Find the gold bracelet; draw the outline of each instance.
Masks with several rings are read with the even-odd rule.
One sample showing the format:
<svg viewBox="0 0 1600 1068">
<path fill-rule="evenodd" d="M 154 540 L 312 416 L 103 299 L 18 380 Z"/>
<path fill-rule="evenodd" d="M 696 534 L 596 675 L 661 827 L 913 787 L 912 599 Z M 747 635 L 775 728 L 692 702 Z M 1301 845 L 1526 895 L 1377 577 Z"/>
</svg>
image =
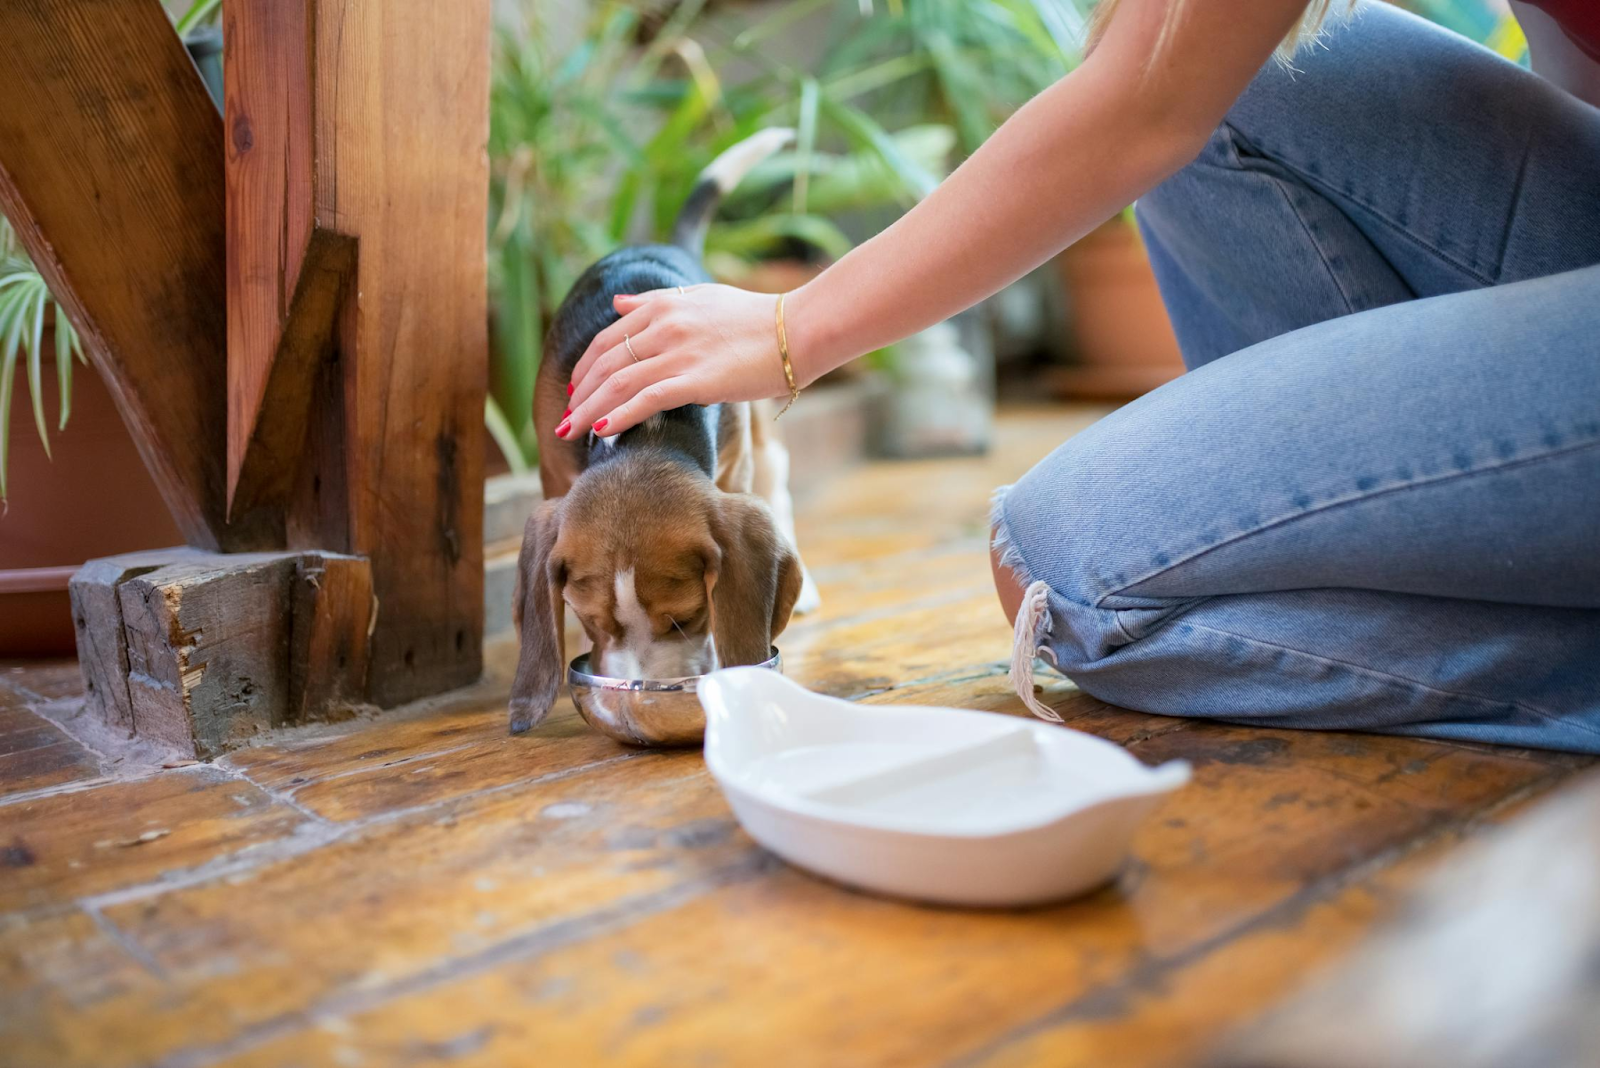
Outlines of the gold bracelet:
<svg viewBox="0 0 1600 1068">
<path fill-rule="evenodd" d="M 790 395 L 789 400 L 779 412 L 777 418 L 785 413 L 799 396 L 799 390 L 796 384 L 788 347 L 783 314 L 785 294 L 780 294 L 777 301 L 775 316 L 779 355 Z"/>
</svg>

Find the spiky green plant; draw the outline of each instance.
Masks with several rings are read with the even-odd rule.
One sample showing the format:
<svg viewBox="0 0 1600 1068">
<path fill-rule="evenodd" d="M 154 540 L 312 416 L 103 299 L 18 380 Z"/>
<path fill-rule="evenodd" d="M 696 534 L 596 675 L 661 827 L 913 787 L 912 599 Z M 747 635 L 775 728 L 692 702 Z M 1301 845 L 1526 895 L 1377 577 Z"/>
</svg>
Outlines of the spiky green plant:
<svg viewBox="0 0 1600 1068">
<path fill-rule="evenodd" d="M 42 385 L 45 359 L 44 332 L 47 323 L 53 326 L 54 340 L 53 356 L 59 396 L 57 430 L 64 430 L 70 417 L 73 356 L 81 363 L 84 359 L 77 333 L 53 297 L 46 282 L 21 247 L 10 224 L 0 216 L 0 502 L 7 500 L 7 477 L 11 408 L 19 360 L 24 365 L 36 430 L 48 457 L 50 444 Z"/>
</svg>

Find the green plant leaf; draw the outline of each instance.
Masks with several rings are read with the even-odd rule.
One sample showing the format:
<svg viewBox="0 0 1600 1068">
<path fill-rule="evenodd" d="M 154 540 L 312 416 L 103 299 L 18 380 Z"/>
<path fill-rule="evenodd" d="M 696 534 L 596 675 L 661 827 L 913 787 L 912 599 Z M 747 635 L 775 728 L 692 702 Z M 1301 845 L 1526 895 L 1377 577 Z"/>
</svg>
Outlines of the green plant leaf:
<svg viewBox="0 0 1600 1068">
<path fill-rule="evenodd" d="M 35 296 L 23 325 L 29 330 L 24 338 L 27 360 L 27 369 L 31 401 L 36 427 L 47 458 L 52 456 L 44 410 L 42 382 L 42 331 L 45 308 L 49 301 L 49 291 L 41 284 Z"/>
<path fill-rule="evenodd" d="M 934 176 L 908 158 L 878 123 L 858 108 L 848 104 L 831 100 L 824 96 L 822 100 L 822 108 L 832 121 L 841 128 L 853 143 L 869 148 L 878 154 L 903 183 L 906 193 L 914 200 L 926 196 L 938 184 Z"/>
<path fill-rule="evenodd" d="M 807 76 L 801 80 L 801 91 L 797 107 L 796 168 L 794 183 L 793 208 L 795 213 L 802 214 L 807 211 L 807 198 L 815 148 L 820 91 L 819 83 L 815 78 Z"/>
<path fill-rule="evenodd" d="M 16 364 L 22 319 L 18 312 L 24 290 L 14 289 L 0 297 L 0 504 L 8 501 L 7 469 L 9 448 L 10 414 L 14 388 Z"/>
<path fill-rule="evenodd" d="M 55 305 L 55 317 L 54 344 L 58 386 L 59 414 L 58 430 L 65 430 L 70 415 L 72 390 L 72 363 L 75 334 L 59 304 Z"/>
<path fill-rule="evenodd" d="M 767 16 L 753 26 L 740 33 L 733 42 L 735 51 L 745 51 L 762 41 L 778 33 L 833 0 L 790 0 L 774 13 Z"/>
<path fill-rule="evenodd" d="M 485 397 L 485 424 L 492 438 L 506 460 L 514 474 L 524 475 L 530 472 L 529 461 L 524 457 L 522 447 L 514 430 L 493 397 Z"/>
<path fill-rule="evenodd" d="M 179 17 L 174 27 L 180 38 L 199 25 L 214 19 L 220 10 L 221 0 L 194 0 L 190 7 Z"/>
<path fill-rule="evenodd" d="M 829 220 L 817 215 L 769 214 L 747 221 L 720 224 L 708 235 L 707 246 L 711 251 L 734 254 L 747 260 L 775 250 L 786 239 L 800 240 L 820 250 L 829 257 L 839 258 L 852 248 L 851 240 Z"/>
</svg>

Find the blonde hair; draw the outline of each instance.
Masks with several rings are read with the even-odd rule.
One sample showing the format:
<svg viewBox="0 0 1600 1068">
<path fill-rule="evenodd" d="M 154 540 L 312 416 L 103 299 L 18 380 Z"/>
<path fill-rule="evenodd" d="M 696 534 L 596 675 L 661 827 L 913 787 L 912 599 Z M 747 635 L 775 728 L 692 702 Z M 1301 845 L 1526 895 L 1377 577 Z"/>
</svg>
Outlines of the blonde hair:
<svg viewBox="0 0 1600 1068">
<path fill-rule="evenodd" d="M 1288 66 L 1301 45 L 1315 40 L 1320 34 L 1335 4 L 1335 0 L 1309 0 L 1302 15 L 1273 54 L 1280 64 Z M 1169 46 L 1189 0 L 1170 0 L 1158 40 L 1150 58 L 1161 55 Z M 1089 50 L 1094 49 L 1114 15 L 1120 0 L 1101 0 L 1095 9 L 1090 23 Z M 1349 0 L 1344 15 L 1354 9 L 1359 0 Z"/>
</svg>

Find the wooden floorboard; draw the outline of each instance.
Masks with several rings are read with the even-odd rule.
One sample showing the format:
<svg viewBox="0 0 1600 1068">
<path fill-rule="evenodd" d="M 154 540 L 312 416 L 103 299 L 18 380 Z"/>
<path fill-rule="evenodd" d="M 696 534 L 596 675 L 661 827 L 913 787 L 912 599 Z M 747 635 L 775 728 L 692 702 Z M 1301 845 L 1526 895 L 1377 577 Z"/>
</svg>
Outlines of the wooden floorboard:
<svg viewBox="0 0 1600 1068">
<path fill-rule="evenodd" d="M 1042 697 L 1073 726 L 1117 741 L 1148 762 L 1189 759 L 1196 777 L 1140 830 L 1133 860 L 1116 884 L 1076 903 L 1022 912 L 939 910 L 883 901 L 833 886 L 775 862 L 740 831 L 696 753 L 627 750 L 587 730 L 567 700 L 530 736 L 507 737 L 504 701 L 516 650 L 493 646 L 480 686 L 379 717 L 283 733 L 206 766 L 142 768 L 105 760 L 55 727 L 77 697 L 70 664 L 0 665 L 0 1063 L 11 1066 L 511 1064 L 965 1066 L 1181 1065 L 1348 950 L 1453 846 L 1588 764 L 1567 755 L 1336 733 L 1304 733 L 1148 716 L 1111 707 L 1044 676 Z M 1036 410 L 1002 419 L 995 453 L 982 459 L 873 464 L 836 480 L 802 506 L 801 540 L 826 604 L 781 639 L 789 674 L 816 689 L 873 703 L 949 704 L 1022 715 L 1005 675 L 1010 639 L 990 591 L 985 537 L 988 494 L 1087 422 L 1093 413 Z"/>
</svg>

